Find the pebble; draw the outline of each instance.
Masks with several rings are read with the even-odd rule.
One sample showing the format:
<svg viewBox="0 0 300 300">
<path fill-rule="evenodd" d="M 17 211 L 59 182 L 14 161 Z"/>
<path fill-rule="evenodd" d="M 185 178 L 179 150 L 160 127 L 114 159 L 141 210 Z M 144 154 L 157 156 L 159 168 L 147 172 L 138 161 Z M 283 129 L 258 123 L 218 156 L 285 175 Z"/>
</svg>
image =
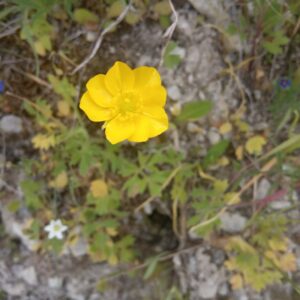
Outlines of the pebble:
<svg viewBox="0 0 300 300">
<path fill-rule="evenodd" d="M 18 277 L 22 279 L 28 284 L 34 286 L 38 284 L 38 282 L 35 269 L 33 266 L 30 266 L 30 267 L 20 270 L 17 274 Z"/>
<path fill-rule="evenodd" d="M 63 284 L 63 278 L 59 277 L 51 277 L 49 278 L 48 279 L 48 287 L 54 289 L 58 289 L 62 288 Z"/>
<path fill-rule="evenodd" d="M 168 88 L 168 95 L 171 99 L 176 100 L 180 100 L 181 98 L 181 93 L 179 88 L 177 87 L 179 86 L 174 85 Z"/>
<path fill-rule="evenodd" d="M 185 62 L 185 66 L 184 66 L 186 73 L 190 74 L 194 72 L 197 69 L 200 58 L 200 54 L 199 47 L 195 46 L 193 46 L 188 49 L 188 53 Z"/>
<path fill-rule="evenodd" d="M 11 134 L 16 134 L 21 133 L 23 129 L 22 122 L 21 118 L 18 117 L 13 115 L 7 115 L 3 117 L 2 118 L 0 121 L 0 131 L 1 129 L 4 133 Z"/>
<path fill-rule="evenodd" d="M 280 199 L 276 201 L 274 201 L 270 203 L 270 207 L 274 210 L 279 210 L 286 209 L 290 208 L 292 204 L 291 203 L 290 201 L 284 198 Z"/>
<path fill-rule="evenodd" d="M 217 144 L 221 139 L 221 138 L 220 134 L 215 130 L 213 129 L 209 131 L 208 134 L 208 138 L 211 145 Z"/>
<path fill-rule="evenodd" d="M 271 183 L 265 178 L 263 178 L 259 183 L 257 188 L 256 197 L 257 199 L 261 199 L 265 198 L 268 194 L 271 187 Z"/>
<path fill-rule="evenodd" d="M 94 42 L 97 38 L 97 33 L 92 31 L 88 31 L 85 36 L 86 40 L 89 42 Z"/>
<path fill-rule="evenodd" d="M 230 213 L 226 212 L 222 214 L 220 218 L 221 222 L 221 228 L 225 231 L 231 233 L 238 233 L 244 230 L 246 226 L 247 218 L 246 218 L 238 213 Z"/>
<path fill-rule="evenodd" d="M 5 291 L 8 295 L 13 296 L 21 296 L 25 294 L 26 288 L 24 284 L 20 283 L 3 283 L 1 286 L 1 290 Z M 12 298 L 8 298 L 6 299 L 10 299 Z"/>
<path fill-rule="evenodd" d="M 176 103 L 170 107 L 170 112 L 171 110 L 172 115 L 177 116 L 179 116 L 181 112 L 181 104 L 182 103 L 178 102 Z"/>
<path fill-rule="evenodd" d="M 199 133 L 203 132 L 203 129 L 194 123 L 193 122 L 189 122 L 187 125 L 187 131 L 191 133 Z"/>
</svg>

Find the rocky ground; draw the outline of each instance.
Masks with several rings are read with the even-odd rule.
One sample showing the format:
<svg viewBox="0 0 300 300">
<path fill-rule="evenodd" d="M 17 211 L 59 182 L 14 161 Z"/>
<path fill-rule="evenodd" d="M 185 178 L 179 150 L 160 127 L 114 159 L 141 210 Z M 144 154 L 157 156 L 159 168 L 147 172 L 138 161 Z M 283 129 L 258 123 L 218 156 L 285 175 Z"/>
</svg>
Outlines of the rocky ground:
<svg viewBox="0 0 300 300">
<path fill-rule="evenodd" d="M 189 293 L 191 300 L 213 299 L 252 300 L 300 300 L 299 296 L 294 293 L 290 283 L 272 286 L 261 294 L 255 293 L 251 290 L 243 289 L 232 291 L 228 282 L 228 275 L 223 265 L 225 258 L 223 250 L 215 248 L 199 240 L 199 246 L 175 255 L 168 266 L 175 271 L 164 280 L 160 278 L 145 282 L 137 276 L 132 278 L 126 274 L 113 277 L 105 291 L 101 292 L 95 288 L 100 279 L 109 276 L 119 270 L 104 263 L 95 264 L 88 259 L 85 241 L 80 241 L 62 257 L 56 257 L 47 253 L 38 253 L 34 251 L 37 241 L 30 240 L 24 232 L 31 214 L 25 208 L 16 215 L 8 211 L 4 206 L 12 199 L 22 196 L 19 183 L 24 175 L 22 170 L 15 168 L 5 168 L 4 181 L 0 180 L 1 194 L 0 208 L 2 224 L 0 234 L 1 241 L 0 258 L 0 299 L 55 300 L 63 299 L 78 300 L 104 300 L 163 299 L 162 293 L 171 282 L 178 283 L 183 294 Z M 226 120 L 229 114 L 237 109 L 241 103 L 241 95 L 237 82 L 229 76 L 221 76 L 221 71 L 228 67 L 228 61 L 235 64 L 239 57 L 248 51 L 248 45 L 237 36 L 225 42 L 220 33 L 211 24 L 222 27 L 230 20 L 234 20 L 238 13 L 234 8 L 233 1 L 226 1 L 223 7 L 218 0 L 203 1 L 189 0 L 184 4 L 177 0 L 176 7 L 179 18 L 174 37 L 179 46 L 179 52 L 183 59 L 179 67 L 175 71 L 160 66 L 160 71 L 168 90 L 170 115 L 184 103 L 196 99 L 211 99 L 215 104 L 215 110 L 210 119 L 187 125 L 187 134 L 179 139 L 175 129 L 170 130 L 171 139 L 177 149 L 185 149 L 201 143 L 205 146 L 200 155 L 204 156 L 209 145 L 216 144 L 221 138 L 216 126 Z M 157 23 L 143 22 L 131 28 L 123 28 L 107 37 L 93 61 L 92 66 L 109 65 L 117 59 L 127 61 L 133 65 L 159 65 L 164 40 L 162 28 Z M 1 165 L 8 158 L 15 160 L 25 153 L 29 143 L 21 139 L 30 131 L 28 127 L 29 121 L 3 109 L 1 113 L 0 126 L 2 137 L 2 146 Z M 264 128 L 269 125 L 264 111 L 258 108 L 260 101 L 254 97 L 259 94 L 249 90 L 246 84 L 240 83 L 253 101 L 247 105 L 249 109 L 248 121 L 258 128 Z M 227 213 L 222 216 L 223 231 L 234 233 L 242 231 L 248 219 L 239 213 Z M 290 206 L 290 198 L 272 204 L 274 210 Z M 258 188 L 262 199 L 270 183 L 266 180 L 262 180 Z M 164 249 L 163 240 L 172 233 L 165 231 L 163 238 L 152 246 Z M 95 72 L 96 67 L 91 67 L 80 80 L 84 81 Z M 197 20 L 198 14 L 207 17 L 207 22 L 200 26 Z M 295 243 L 295 250 L 298 255 L 298 270 L 300 270 L 300 245 Z M 291 229 L 291 234 L 299 235 L 300 230 L 299 225 Z M 5 67 L 22 69 L 21 65 L 13 63 Z M 1 54 L 3 62 L 14 54 Z M 292 217 L 299 218 L 300 211 L 294 211 Z M 300 271 L 294 275 L 294 279 L 300 278 Z M 11 74 L 7 71 L 0 73 L 5 76 L 5 72 Z M 82 41 L 74 41 L 79 45 Z"/>
</svg>

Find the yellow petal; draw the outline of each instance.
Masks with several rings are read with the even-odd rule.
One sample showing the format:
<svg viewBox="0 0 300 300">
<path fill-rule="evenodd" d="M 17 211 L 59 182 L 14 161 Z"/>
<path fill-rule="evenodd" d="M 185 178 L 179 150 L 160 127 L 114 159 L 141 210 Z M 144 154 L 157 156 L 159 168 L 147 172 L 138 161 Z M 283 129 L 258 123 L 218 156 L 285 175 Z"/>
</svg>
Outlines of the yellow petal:
<svg viewBox="0 0 300 300">
<path fill-rule="evenodd" d="M 143 103 L 146 106 L 152 106 L 154 105 L 163 107 L 164 106 L 166 102 L 167 94 L 166 89 L 162 86 L 148 86 L 138 89 L 138 91 L 141 96 Z"/>
<path fill-rule="evenodd" d="M 135 88 L 142 88 L 146 86 L 160 86 L 161 84 L 161 80 L 160 75 L 156 69 L 152 67 L 142 66 L 143 67 L 139 67 L 133 70 L 135 78 Z"/>
<path fill-rule="evenodd" d="M 129 141 L 136 142 L 144 142 L 148 140 L 148 139 L 159 135 L 168 129 L 168 119 L 162 119 L 160 120 L 152 118 L 145 116 L 141 116 L 136 119 L 135 131 L 128 139 Z"/>
<path fill-rule="evenodd" d="M 136 121 L 135 130 L 133 134 L 128 138 L 129 141 L 136 142 L 144 142 L 148 140 L 149 138 L 150 126 L 149 122 L 149 118 L 145 117 L 138 117 Z"/>
<path fill-rule="evenodd" d="M 129 66 L 124 63 L 118 61 L 110 68 L 105 76 L 105 83 L 106 87 L 111 94 L 113 95 L 117 95 L 117 94 L 125 91 L 132 90 L 134 83 L 134 74 L 132 70 Z"/>
<path fill-rule="evenodd" d="M 89 93 L 89 94 L 94 102 L 98 105 L 104 107 L 111 107 L 113 104 L 113 98 L 112 96 L 106 88 L 104 80 L 106 76 L 102 74 L 98 74 L 90 79 L 87 83 L 86 86 Z"/>
<path fill-rule="evenodd" d="M 162 107 L 158 106 L 152 106 L 148 107 L 144 107 L 143 111 L 143 115 L 149 116 L 149 117 L 161 120 L 168 120 L 168 117 L 165 111 Z"/>
<path fill-rule="evenodd" d="M 127 139 L 133 134 L 135 127 L 135 125 L 132 119 L 127 120 L 123 121 L 119 118 L 121 117 L 117 117 L 107 123 L 105 131 L 106 137 L 109 141 L 110 143 L 114 144 L 118 143 Z"/>
<path fill-rule="evenodd" d="M 98 122 L 108 120 L 111 118 L 111 110 L 103 108 L 97 105 L 91 98 L 89 94 L 89 92 L 85 92 L 81 98 L 79 107 L 84 111 L 87 116 L 91 121 Z"/>
</svg>

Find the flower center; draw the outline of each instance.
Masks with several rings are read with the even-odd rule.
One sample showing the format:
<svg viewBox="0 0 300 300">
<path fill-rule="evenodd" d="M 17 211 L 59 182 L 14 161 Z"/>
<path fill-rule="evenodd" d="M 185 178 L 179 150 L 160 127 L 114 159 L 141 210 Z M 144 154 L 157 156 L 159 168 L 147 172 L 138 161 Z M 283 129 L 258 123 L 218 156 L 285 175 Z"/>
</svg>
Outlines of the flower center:
<svg viewBox="0 0 300 300">
<path fill-rule="evenodd" d="M 119 113 L 124 116 L 129 114 L 136 113 L 140 112 L 142 103 L 141 102 L 140 96 L 136 93 L 132 92 L 124 92 L 126 93 L 121 93 L 118 95 L 116 100 Z"/>
<path fill-rule="evenodd" d="M 61 226 L 56 224 L 56 225 L 53 226 L 53 231 L 55 232 L 59 232 L 61 230 Z"/>
</svg>

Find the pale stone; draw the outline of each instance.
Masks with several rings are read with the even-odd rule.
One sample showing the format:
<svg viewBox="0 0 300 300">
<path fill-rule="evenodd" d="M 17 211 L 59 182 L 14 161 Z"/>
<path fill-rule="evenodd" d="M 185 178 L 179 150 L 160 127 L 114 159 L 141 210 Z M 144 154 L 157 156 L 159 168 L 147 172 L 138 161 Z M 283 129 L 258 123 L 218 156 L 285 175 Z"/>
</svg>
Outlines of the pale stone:
<svg viewBox="0 0 300 300">
<path fill-rule="evenodd" d="M 21 118 L 18 117 L 13 115 L 7 115 L 3 117 L 2 118 L 0 121 L 0 128 L 4 133 L 11 134 L 16 134 L 21 133 L 23 129 L 22 122 Z"/>
<path fill-rule="evenodd" d="M 242 216 L 238 213 L 230 213 L 226 212 L 222 214 L 220 218 L 221 222 L 221 228 L 225 231 L 231 233 L 236 233 L 240 232 L 244 230 L 246 226 L 247 220 L 248 219 L 243 216 Z"/>
</svg>

